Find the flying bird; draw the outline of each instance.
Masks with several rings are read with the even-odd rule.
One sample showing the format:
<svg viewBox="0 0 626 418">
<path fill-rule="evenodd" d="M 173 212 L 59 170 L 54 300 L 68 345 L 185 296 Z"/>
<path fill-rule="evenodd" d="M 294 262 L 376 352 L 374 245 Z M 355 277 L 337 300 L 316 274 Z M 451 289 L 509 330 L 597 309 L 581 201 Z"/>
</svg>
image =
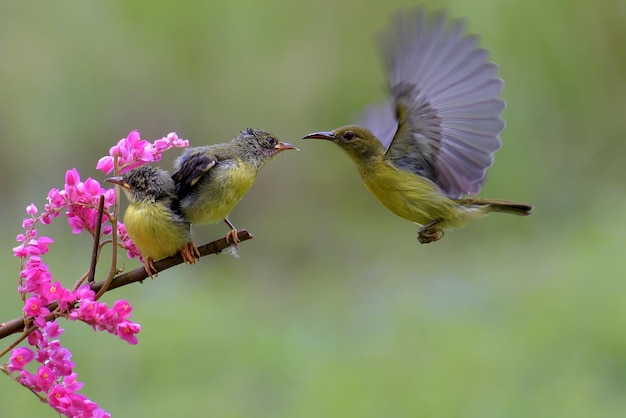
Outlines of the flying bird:
<svg viewBox="0 0 626 418">
<path fill-rule="evenodd" d="M 489 52 L 478 46 L 478 37 L 465 34 L 464 21 L 450 21 L 443 12 L 431 13 L 421 9 L 397 14 L 387 29 L 380 34 L 380 49 L 387 75 L 390 98 L 389 102 L 368 107 L 364 112 L 360 124 L 344 126 L 331 131 L 316 132 L 306 135 L 303 139 L 324 139 L 339 145 L 354 162 L 367 188 L 384 206 L 397 215 L 421 226 L 418 231 L 418 242 L 428 243 L 442 239 L 445 230 L 460 227 L 491 212 L 529 215 L 532 207 L 523 203 L 474 197 L 485 183 L 487 169 L 493 162 L 493 155 L 501 146 L 500 134 L 506 125 L 501 115 L 506 103 L 499 97 L 504 82 L 497 76 L 497 66 L 489 60 Z"/>
</svg>

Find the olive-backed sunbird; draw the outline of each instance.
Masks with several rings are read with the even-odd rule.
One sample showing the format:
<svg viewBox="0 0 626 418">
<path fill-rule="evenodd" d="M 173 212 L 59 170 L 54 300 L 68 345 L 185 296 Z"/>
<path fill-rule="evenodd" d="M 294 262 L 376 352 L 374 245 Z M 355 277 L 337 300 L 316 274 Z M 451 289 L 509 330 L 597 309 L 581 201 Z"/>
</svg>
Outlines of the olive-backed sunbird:
<svg viewBox="0 0 626 418">
<path fill-rule="evenodd" d="M 281 142 L 272 134 L 262 130 L 249 128 L 242 131 L 228 143 L 189 148 L 175 161 L 175 172 L 173 176 L 176 186 L 176 192 L 181 204 L 182 213 L 193 224 L 207 224 L 224 220 L 230 229 L 226 237 L 231 243 L 238 244 L 237 231 L 227 216 L 239 202 L 255 181 L 262 167 L 284 150 L 298 149 L 289 143 Z"/>
<path fill-rule="evenodd" d="M 185 262 L 193 264 L 199 253 L 192 240 L 190 222 L 185 218 L 180 210 L 180 205 L 175 192 L 175 183 L 168 172 L 156 167 L 145 165 L 133 169 L 118 177 L 107 178 L 106 181 L 120 185 L 128 198 L 129 204 L 124 213 L 123 219 L 127 233 L 144 259 L 144 268 L 150 277 L 156 271 L 153 262 L 175 254 L 180 251 Z"/>
<path fill-rule="evenodd" d="M 399 216 L 420 225 L 418 242 L 428 243 L 442 239 L 445 229 L 460 227 L 490 212 L 501 212 L 529 216 L 532 206 L 504 200 L 483 199 L 472 196 L 478 193 L 485 181 L 487 168 L 493 163 L 493 154 L 502 146 L 499 136 L 505 125 L 501 115 L 506 103 L 499 97 L 504 82 L 497 77 L 497 66 L 489 61 L 488 51 L 478 47 L 478 37 L 466 35 L 463 21 L 449 22 L 444 13 L 430 13 L 421 9 L 397 14 L 389 27 L 380 34 L 380 47 L 387 76 L 391 99 L 388 103 L 371 106 L 365 110 L 360 124 L 346 126 L 327 132 L 315 132 L 303 137 L 328 140 L 340 146 L 354 162 L 367 188 L 384 206 Z"/>
</svg>

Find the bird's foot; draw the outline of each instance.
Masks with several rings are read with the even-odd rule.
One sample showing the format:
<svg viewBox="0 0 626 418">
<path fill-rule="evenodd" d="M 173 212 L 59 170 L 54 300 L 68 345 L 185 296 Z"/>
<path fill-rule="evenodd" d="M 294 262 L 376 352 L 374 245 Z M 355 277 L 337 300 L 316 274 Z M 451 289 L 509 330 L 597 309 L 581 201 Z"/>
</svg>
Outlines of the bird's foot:
<svg viewBox="0 0 626 418">
<path fill-rule="evenodd" d="M 227 242 L 233 245 L 237 248 L 239 248 L 239 244 L 240 240 L 238 238 L 238 232 L 237 230 L 233 228 L 226 234 L 226 238 Z"/>
<path fill-rule="evenodd" d="M 236 249 L 238 249 L 240 240 L 238 238 L 238 232 L 236 228 L 234 226 L 228 219 L 229 218 L 225 218 L 224 221 L 228 226 L 231 230 L 226 234 L 226 238 L 227 242 L 235 246 Z"/>
<path fill-rule="evenodd" d="M 198 250 L 192 240 L 187 245 L 180 250 L 181 255 L 185 263 L 191 264 L 195 263 L 197 258 L 200 259 L 200 254 Z"/>
<path fill-rule="evenodd" d="M 425 244 L 433 242 L 440 240 L 444 235 L 444 231 L 440 228 L 434 226 L 441 221 L 438 220 L 428 223 L 418 230 L 418 234 L 417 239 L 421 244 Z"/>
<path fill-rule="evenodd" d="M 150 278 L 153 278 L 153 275 L 158 277 L 158 272 L 155 266 L 154 265 L 154 261 L 152 258 L 148 258 L 144 263 L 144 268 Z"/>
<path fill-rule="evenodd" d="M 188 247 L 194 256 L 198 259 L 202 256 L 201 255 L 198 249 L 193 241 L 191 241 L 188 243 Z"/>
</svg>

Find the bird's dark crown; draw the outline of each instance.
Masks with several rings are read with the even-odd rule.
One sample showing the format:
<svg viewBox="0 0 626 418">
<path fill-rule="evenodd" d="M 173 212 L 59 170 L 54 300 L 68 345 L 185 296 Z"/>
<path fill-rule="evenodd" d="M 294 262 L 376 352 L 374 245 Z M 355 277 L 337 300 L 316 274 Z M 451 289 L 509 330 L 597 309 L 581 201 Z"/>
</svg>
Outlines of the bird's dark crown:
<svg viewBox="0 0 626 418">
<path fill-rule="evenodd" d="M 158 200 L 173 196 L 174 183 L 168 172 L 159 168 L 145 165 L 136 168 L 124 174 L 122 177 L 124 181 L 130 187 L 126 190 L 134 196 L 136 200 Z"/>
<path fill-rule="evenodd" d="M 279 140 L 272 134 L 260 129 L 248 128 L 240 132 L 240 133 L 237 137 L 233 139 L 232 143 L 240 148 L 242 152 L 241 153 L 245 158 L 259 166 L 261 166 L 270 159 L 276 156 L 280 150 L 277 147 Z"/>
</svg>

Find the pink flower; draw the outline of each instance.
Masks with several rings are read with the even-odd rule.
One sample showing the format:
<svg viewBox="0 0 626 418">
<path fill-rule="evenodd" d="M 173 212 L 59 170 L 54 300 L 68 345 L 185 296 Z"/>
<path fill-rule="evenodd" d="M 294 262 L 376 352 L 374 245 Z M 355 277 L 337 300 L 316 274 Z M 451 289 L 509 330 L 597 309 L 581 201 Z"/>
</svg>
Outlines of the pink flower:
<svg viewBox="0 0 626 418">
<path fill-rule="evenodd" d="M 93 300 L 95 296 L 95 292 L 90 288 L 89 284 L 86 283 L 82 285 L 74 292 L 74 297 L 78 300 L 87 299 L 91 299 Z"/>
<path fill-rule="evenodd" d="M 67 206 L 66 216 L 73 233 L 77 234 L 82 232 L 82 230 L 86 230 L 93 235 L 95 233 L 98 216 L 98 208 L 100 196 L 104 194 L 105 200 L 104 210 L 108 211 L 111 206 L 114 205 L 116 198 L 115 193 L 115 189 L 104 189 L 100 186 L 99 182 L 91 178 L 86 179 L 84 182 L 80 181 L 80 175 L 76 169 L 71 169 L 66 174 L 66 181 L 63 205 Z M 51 206 L 58 205 L 60 201 L 55 201 Z M 108 222 L 107 218 L 103 216 L 102 222 Z M 60 193 L 52 197 L 56 199 L 60 197 Z M 55 207 L 59 209 L 61 205 Z"/>
<path fill-rule="evenodd" d="M 47 265 L 41 261 L 41 258 L 37 255 L 32 255 L 26 262 L 20 274 L 21 278 L 25 279 L 19 289 L 20 292 L 30 292 L 28 293 L 38 292 L 41 288 L 50 284 L 52 276 L 48 269 Z"/>
<path fill-rule="evenodd" d="M 32 218 L 25 218 L 22 223 L 22 228 L 27 229 L 29 229 L 33 227 L 36 221 L 36 219 Z"/>
<path fill-rule="evenodd" d="M 28 215 L 34 216 L 36 213 L 37 215 L 38 210 L 35 204 L 33 203 L 32 203 L 26 207 L 26 211 Z"/>
<path fill-rule="evenodd" d="M 39 288 L 39 294 L 48 300 L 48 303 L 55 301 L 58 303 L 61 310 L 65 311 L 67 308 L 69 303 L 73 302 L 74 297 L 70 290 L 63 287 L 60 282 L 56 281 L 52 284 L 48 281 Z"/>
<path fill-rule="evenodd" d="M 189 141 L 178 137 L 175 132 L 170 132 L 167 136 L 162 138 L 155 141 L 153 146 L 155 151 L 160 153 L 166 150 L 170 149 L 174 147 L 180 147 L 185 148 L 189 146 Z"/>
<path fill-rule="evenodd" d="M 14 255 L 15 257 L 24 258 L 28 257 L 29 253 L 29 251 L 28 247 L 23 244 L 21 244 L 18 246 L 13 248 Z"/>
<path fill-rule="evenodd" d="M 29 245 L 35 249 L 37 249 L 33 251 L 35 251 L 39 254 L 46 254 L 49 250 L 49 245 L 53 243 L 54 241 L 53 239 L 45 236 L 42 236 L 37 239 L 33 239 L 29 241 Z"/>
<path fill-rule="evenodd" d="M 82 388 L 83 384 L 76 381 L 76 374 L 72 373 L 71 375 L 67 376 L 59 383 L 51 387 L 48 393 L 48 402 L 51 407 L 68 417 L 81 417 L 104 418 L 110 418 L 110 415 L 105 410 L 98 408 L 98 404 L 90 400 L 84 395 L 77 392 Z"/>
<path fill-rule="evenodd" d="M 64 377 L 63 382 L 66 388 L 67 388 L 75 392 L 79 391 L 83 387 L 84 383 L 77 381 L 77 373 L 73 373 L 69 375 Z"/>
<path fill-rule="evenodd" d="M 49 360 L 47 364 L 51 366 L 59 376 L 66 376 L 70 374 L 75 366 L 75 364 L 70 360 L 72 356 L 71 352 L 66 348 L 62 347 L 58 341 L 53 341 L 49 347 Z"/>
<path fill-rule="evenodd" d="M 51 321 L 46 324 L 46 326 L 44 329 L 47 338 L 56 338 L 61 335 L 64 331 L 64 329 L 59 327 L 58 322 L 56 321 Z"/>
<path fill-rule="evenodd" d="M 105 156 L 100 158 L 98 162 L 97 161 L 96 169 L 100 170 L 107 174 L 108 174 L 114 171 L 114 159 L 110 156 Z"/>
<path fill-rule="evenodd" d="M 45 346 L 47 342 L 44 339 L 44 347 L 41 347 L 38 351 L 35 358 L 36 361 L 41 364 L 44 364 L 48 362 L 50 358 L 50 354 L 49 350 Z"/>
<path fill-rule="evenodd" d="M 93 411 L 92 418 L 111 418 L 111 415 L 103 409 L 101 408 L 99 408 Z"/>
<path fill-rule="evenodd" d="M 31 317 L 35 318 L 40 317 L 44 317 L 51 312 L 45 307 L 45 303 L 38 295 L 34 295 L 27 300 L 25 305 L 23 309 L 25 315 Z"/>
<path fill-rule="evenodd" d="M 33 351 L 31 349 L 24 347 L 18 347 L 13 350 L 6 369 L 10 372 L 21 370 L 25 367 L 24 366 L 33 360 L 35 356 Z"/>
<path fill-rule="evenodd" d="M 189 141 L 180 138 L 174 133 L 167 134 L 167 136 L 155 141 L 154 144 L 140 138 L 140 134 L 136 129 L 129 133 L 127 137 L 122 139 L 114 146 L 110 148 L 109 155 L 101 158 L 96 165 L 96 169 L 100 170 L 107 174 L 111 173 L 114 169 L 114 157 L 118 156 L 118 164 L 122 174 L 134 168 L 147 163 L 160 161 L 163 152 L 172 148 L 179 147 L 189 147 Z"/>
<path fill-rule="evenodd" d="M 33 374 L 27 370 L 20 370 L 19 375 L 19 382 L 23 385 L 30 388 L 35 388 L 36 386 L 37 376 Z"/>
<path fill-rule="evenodd" d="M 76 185 L 79 184 L 80 180 L 80 176 L 77 169 L 73 167 L 73 169 L 67 171 L 66 174 L 65 179 L 66 189 L 67 191 L 68 186 L 71 187 Z"/>
<path fill-rule="evenodd" d="M 46 212 L 49 212 L 53 208 L 59 208 L 66 204 L 66 194 L 65 190 L 60 190 L 56 188 L 52 188 L 48 194 L 48 205 L 46 205 Z M 67 173 L 66 176 L 67 178 Z"/>
<path fill-rule="evenodd" d="M 132 307 L 127 301 L 123 300 L 119 300 L 114 303 L 114 307 L 113 308 L 114 310 L 117 314 L 120 319 L 125 319 L 131 316 L 132 308 Z"/>
<path fill-rule="evenodd" d="M 93 299 L 82 299 L 78 308 L 73 310 L 69 315 L 69 319 L 74 320 L 79 319 L 87 323 L 92 323 L 95 321 L 96 315 L 97 306 L 98 302 L 93 301 Z"/>
<path fill-rule="evenodd" d="M 48 404 L 59 412 L 64 413 L 71 405 L 71 395 L 73 392 L 67 388 L 61 385 L 54 385 L 48 393 Z"/>
<path fill-rule="evenodd" d="M 37 376 L 36 385 L 40 391 L 47 392 L 56 380 L 56 376 L 54 372 L 47 366 L 43 365 L 38 369 Z"/>
<path fill-rule="evenodd" d="M 33 346 L 39 345 L 43 340 L 43 336 L 41 330 L 37 329 L 27 336 L 27 340 L 30 345 Z"/>
<path fill-rule="evenodd" d="M 118 326 L 118 330 L 120 338 L 126 341 L 132 345 L 136 345 L 138 342 L 136 335 L 141 329 L 141 327 L 139 324 L 124 320 Z"/>
</svg>

